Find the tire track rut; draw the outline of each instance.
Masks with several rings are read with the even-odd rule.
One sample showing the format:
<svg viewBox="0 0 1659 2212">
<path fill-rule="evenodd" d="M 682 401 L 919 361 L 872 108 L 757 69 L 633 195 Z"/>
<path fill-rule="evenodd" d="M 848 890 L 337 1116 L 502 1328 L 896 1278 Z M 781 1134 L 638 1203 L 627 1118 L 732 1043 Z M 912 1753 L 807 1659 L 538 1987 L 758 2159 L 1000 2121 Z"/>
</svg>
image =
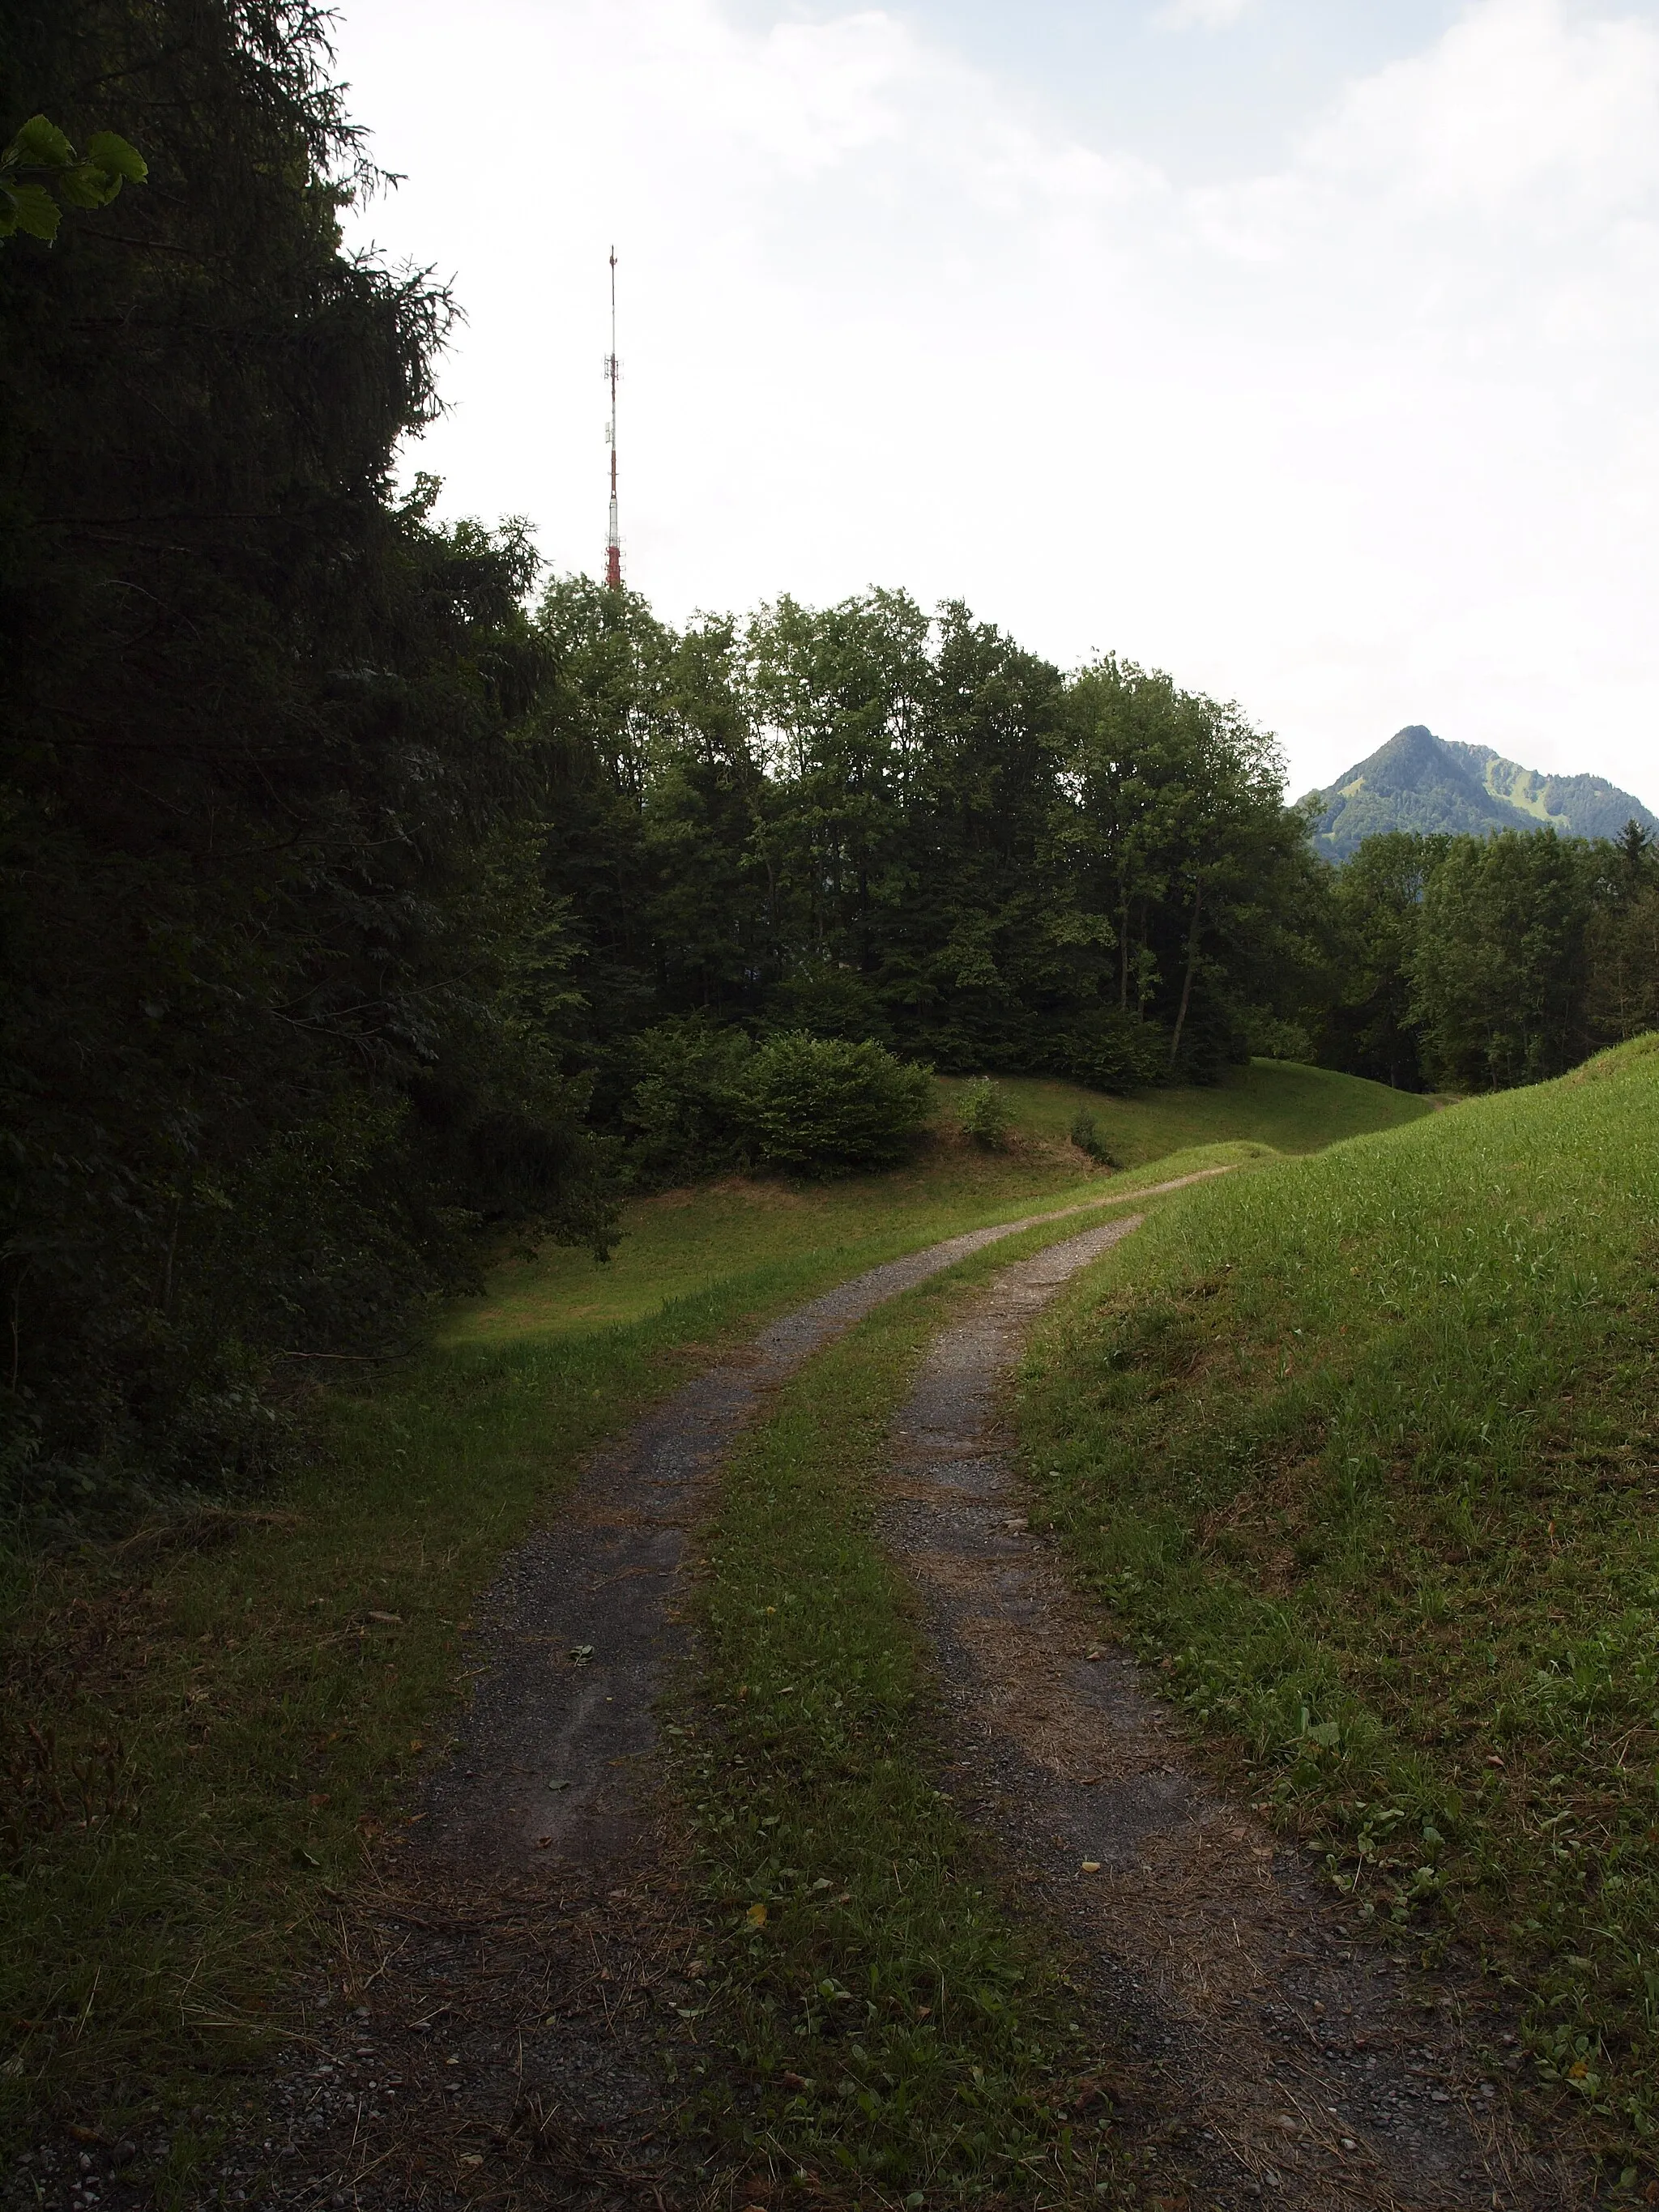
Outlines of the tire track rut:
<svg viewBox="0 0 1659 2212">
<path fill-rule="evenodd" d="M 1477 1992 L 1471 1978 L 1415 1980 L 1389 1958 L 1350 1944 L 1339 1908 L 1321 1898 L 1301 1863 L 1251 1813 L 1223 1799 L 1196 1770 L 1171 1713 L 1146 1689 L 1132 1656 L 1104 1642 L 1098 1615 L 1069 1588 L 1054 1547 L 1031 1534 L 998 1401 L 1030 1322 L 1067 1279 L 1139 1225 L 1139 1215 L 1098 1226 L 1012 1265 L 930 1349 L 895 1428 L 883 1530 L 921 1594 L 959 1757 L 952 1793 L 994 1833 L 1084 1966 L 1103 2034 L 1155 2069 L 1170 2106 L 1164 2132 L 1180 2142 L 1210 2202 L 1245 2207 L 1267 2197 L 1310 2212 L 1451 2212 L 1451 2208 L 1565 2206 L 1582 2201 L 1575 2176 L 1528 2154 L 1469 2051 L 1459 2019 Z"/>
<path fill-rule="evenodd" d="M 696 2008 L 696 1926 L 681 1912 L 656 1788 L 657 1704 L 668 1669 L 690 1653 L 684 1576 L 720 1459 L 776 1389 L 812 1356 L 878 1305 L 1020 1231 L 1131 1200 L 1103 1194 L 1098 1200 L 969 1231 L 858 1275 L 786 1316 L 672 1395 L 617 1443 L 594 1455 L 559 1513 L 511 1555 L 478 1609 L 473 1690 L 455 1751 L 431 1772 L 407 1839 L 378 1856 L 370 1882 L 339 1906 L 342 1969 L 333 1986 L 308 1991 L 306 2026 L 277 2075 L 263 2127 L 217 2166 L 210 2202 L 298 2207 L 661 2206 L 672 2197 L 672 2115 L 684 2089 L 673 2054 L 680 2022 Z M 1221 1167 L 1152 1187 L 1161 1192 L 1229 1171 Z"/>
</svg>

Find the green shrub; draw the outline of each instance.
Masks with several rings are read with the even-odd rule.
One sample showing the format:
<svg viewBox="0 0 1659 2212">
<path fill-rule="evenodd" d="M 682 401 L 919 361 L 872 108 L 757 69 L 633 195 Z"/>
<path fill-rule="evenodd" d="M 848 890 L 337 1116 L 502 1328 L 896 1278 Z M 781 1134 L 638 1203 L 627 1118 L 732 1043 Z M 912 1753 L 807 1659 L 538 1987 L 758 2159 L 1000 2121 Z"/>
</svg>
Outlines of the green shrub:
<svg viewBox="0 0 1659 2212">
<path fill-rule="evenodd" d="M 1280 1018 L 1263 1010 L 1251 1009 L 1239 1023 L 1239 1045 L 1251 1056 L 1307 1064 L 1316 1060 L 1316 1048 L 1304 1024 Z"/>
<path fill-rule="evenodd" d="M 1071 1126 L 1070 1135 L 1073 1144 L 1097 1164 L 1113 1170 L 1120 1169 L 1121 1163 L 1107 1146 L 1093 1114 L 1086 1110 L 1079 1111 Z"/>
<path fill-rule="evenodd" d="M 719 1028 L 696 1017 L 659 1024 L 633 1039 L 627 1058 L 633 1082 L 621 1106 L 621 1117 L 629 1133 L 629 1160 L 636 1179 L 659 1187 L 744 1164 L 748 1155 L 746 1081 L 754 1047 L 742 1030 Z"/>
<path fill-rule="evenodd" d="M 1099 1009 L 1079 1020 L 1058 1044 L 1053 1057 L 1056 1072 L 1095 1089 L 1117 1092 L 1158 1085 L 1170 1079 L 1170 1036 L 1164 1024 L 1119 1009 Z"/>
<path fill-rule="evenodd" d="M 927 1069 L 900 1060 L 879 1046 L 789 1032 L 775 1038 L 753 1054 L 744 1084 L 745 1131 L 757 1157 L 769 1164 L 814 1175 L 830 1175 L 893 1165 L 902 1158 L 932 1109 L 933 1085 Z"/>
<path fill-rule="evenodd" d="M 1015 1115 L 1005 1095 L 989 1078 L 981 1078 L 966 1085 L 957 1102 L 957 1118 L 963 1134 L 987 1151 L 1005 1151 Z"/>
</svg>

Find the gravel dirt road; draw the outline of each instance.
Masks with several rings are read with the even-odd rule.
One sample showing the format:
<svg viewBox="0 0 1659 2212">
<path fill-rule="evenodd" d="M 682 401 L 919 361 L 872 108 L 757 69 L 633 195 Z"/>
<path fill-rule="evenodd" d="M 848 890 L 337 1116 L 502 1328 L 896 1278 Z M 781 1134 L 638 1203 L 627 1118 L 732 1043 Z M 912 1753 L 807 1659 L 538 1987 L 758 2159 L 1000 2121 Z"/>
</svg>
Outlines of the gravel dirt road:
<svg viewBox="0 0 1659 2212">
<path fill-rule="evenodd" d="M 1271 2201 L 1310 2212 L 1450 2212 L 1450 2208 L 1563 2206 L 1582 2201 L 1573 2173 L 1531 2160 L 1510 2128 L 1481 2044 L 1503 2049 L 1489 1995 L 1469 1972 L 1422 1976 L 1374 1942 L 1353 1942 L 1340 1911 L 1249 1808 L 1226 1802 L 1200 1776 L 1175 1720 L 1127 1652 L 1111 1644 L 1098 1610 L 1069 1588 L 1055 1547 L 1032 1532 L 1000 1407 L 1029 1324 L 1066 1281 L 1138 1225 L 1135 1216 L 1097 1226 L 1012 1266 L 931 1348 L 896 1425 L 884 1528 L 921 1592 L 955 1730 L 957 1801 L 995 1834 L 1029 1883 L 1036 1916 L 1060 1930 L 1091 1986 L 1103 2031 L 1129 2042 L 1159 2081 L 1164 2137 L 1182 2145 L 1204 2202 L 1234 2207 Z"/>
<path fill-rule="evenodd" d="M 972 1232 L 863 1274 L 797 1311 L 679 1390 L 591 1466 L 558 1516 L 510 1559 L 479 1613 L 474 1685 L 456 1750 L 432 1772 L 407 1838 L 339 1907 L 336 1954 L 197 2202 L 284 2207 L 675 2208 L 697 2200 L 675 2156 L 674 2112 L 685 2088 L 702 1961 L 675 1877 L 655 1784 L 656 1705 L 668 1668 L 688 1654 L 684 1578 L 721 1457 L 781 1382 L 876 1305 L 1053 1213 Z M 921 1593 L 954 1736 L 957 1802 L 998 1838 L 1036 1916 L 1069 1953 L 1113 2058 L 1152 2087 L 1135 2111 L 1197 2205 L 1252 2208 L 1269 2199 L 1304 2212 L 1520 2212 L 1582 2202 L 1574 2176 L 1526 2155 L 1480 2053 L 1498 2027 L 1472 1974 L 1425 1978 L 1385 1950 L 1351 1942 L 1340 1912 L 1250 1811 L 1222 1799 L 1200 1775 L 1171 1717 L 1031 1529 L 1000 1408 L 1026 1328 L 1065 1281 L 1136 1226 L 1137 1215 L 1100 1223 L 1010 1267 L 933 1346 L 896 1425 L 884 1528 Z M 54 2146 L 4 2202 L 93 2210 L 154 2203 L 127 2169 L 162 2146 Z"/>
<path fill-rule="evenodd" d="M 655 1707 L 668 1669 L 688 1653 L 684 1574 L 723 1453 L 805 1361 L 880 1304 L 1020 1231 L 1127 1200 L 1103 1194 L 1099 1201 L 973 1231 L 861 1274 L 785 1317 L 679 1390 L 592 1464 L 557 1516 L 511 1557 L 477 1611 L 473 1687 L 456 1749 L 430 1775 L 407 1838 L 338 1910 L 339 1971 L 307 1994 L 304 2031 L 276 2067 L 262 2120 L 218 2163 L 209 2202 L 292 2207 L 662 2206 L 677 2100 L 676 2023 L 694 2007 L 697 1964 L 694 1931 L 682 1918 L 654 1784 Z M 43 2203 L 143 2205 L 95 2146 L 60 2163 Z"/>
</svg>

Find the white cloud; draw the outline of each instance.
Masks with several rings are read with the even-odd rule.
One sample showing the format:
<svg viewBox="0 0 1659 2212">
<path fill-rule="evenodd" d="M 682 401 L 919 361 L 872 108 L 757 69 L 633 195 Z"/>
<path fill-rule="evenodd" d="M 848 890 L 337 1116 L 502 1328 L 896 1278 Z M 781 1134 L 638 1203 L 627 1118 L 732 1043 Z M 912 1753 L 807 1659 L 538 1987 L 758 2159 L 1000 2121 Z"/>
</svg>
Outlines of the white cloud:
<svg viewBox="0 0 1659 2212">
<path fill-rule="evenodd" d="M 746 33 L 708 0 L 477 0 L 464 42 L 439 0 L 348 0 L 343 57 L 381 159 L 410 179 L 368 227 L 456 276 L 470 319 L 443 381 L 454 408 L 420 458 L 447 476 L 455 507 L 532 514 L 556 562 L 594 567 L 603 534 L 605 256 L 614 236 L 622 261 L 623 509 L 629 574 L 672 615 L 788 590 L 822 599 L 878 580 L 969 601 L 1062 660 L 1113 646 L 1243 701 L 1287 738 L 1301 784 L 1325 779 L 1410 719 L 1546 765 L 1597 766 L 1659 801 L 1659 37 L 1650 26 L 1545 0 L 1482 0 L 1425 52 L 1351 86 L 1278 173 L 1187 191 L 1143 162 L 1069 139 L 1030 102 L 874 9 Z M 490 158 L 457 155 L 465 116 L 489 118 Z"/>
<path fill-rule="evenodd" d="M 1240 20 L 1252 5 L 1254 0 L 1169 0 L 1153 19 L 1162 27 L 1173 29 L 1225 27 Z"/>
</svg>

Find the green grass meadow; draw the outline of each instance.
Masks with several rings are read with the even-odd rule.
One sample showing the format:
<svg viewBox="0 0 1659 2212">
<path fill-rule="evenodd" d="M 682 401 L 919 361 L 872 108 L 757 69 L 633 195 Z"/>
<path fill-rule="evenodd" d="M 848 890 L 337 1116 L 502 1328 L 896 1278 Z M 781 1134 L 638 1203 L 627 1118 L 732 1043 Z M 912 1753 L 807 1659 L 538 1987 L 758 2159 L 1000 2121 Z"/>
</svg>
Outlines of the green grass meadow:
<svg viewBox="0 0 1659 2212">
<path fill-rule="evenodd" d="M 1646 1038 L 1550 1085 L 1463 1103 L 1420 1123 L 1170 1199 L 1139 1232 L 1068 1291 L 1030 1352 L 1019 1415 L 1032 1474 L 1085 1583 L 1100 1593 L 1245 1790 L 1305 1839 L 1363 1923 L 1434 1951 L 1454 1934 L 1480 1954 L 1523 2008 L 1534 2087 L 1620 2158 L 1653 2145 L 1659 2116 L 1659 1039 Z"/>
<path fill-rule="evenodd" d="M 1119 1099 L 1050 1079 L 998 1079 L 1017 1116 L 1008 1151 L 987 1154 L 954 1135 L 952 1106 L 963 1082 L 943 1078 L 938 1137 L 910 1167 L 819 1184 L 734 1176 L 636 1201 L 624 1215 L 624 1237 L 611 1263 L 599 1270 L 580 1251 L 552 1250 L 499 1267 L 484 1297 L 459 1304 L 446 1320 L 440 1342 L 456 1346 L 589 1331 L 635 1321 L 677 1298 L 751 1274 L 757 1301 L 803 1285 L 803 1292 L 945 1237 L 1031 1210 L 1100 1197 L 1106 1179 L 1069 1142 L 1070 1126 L 1080 1109 L 1092 1113 L 1107 1147 L 1130 1170 L 1197 1147 L 1247 1143 L 1297 1154 L 1362 1131 L 1392 1127 L 1431 1110 L 1423 1097 L 1316 1068 L 1262 1060 L 1234 1070 L 1214 1090 L 1175 1089 Z"/>
</svg>

